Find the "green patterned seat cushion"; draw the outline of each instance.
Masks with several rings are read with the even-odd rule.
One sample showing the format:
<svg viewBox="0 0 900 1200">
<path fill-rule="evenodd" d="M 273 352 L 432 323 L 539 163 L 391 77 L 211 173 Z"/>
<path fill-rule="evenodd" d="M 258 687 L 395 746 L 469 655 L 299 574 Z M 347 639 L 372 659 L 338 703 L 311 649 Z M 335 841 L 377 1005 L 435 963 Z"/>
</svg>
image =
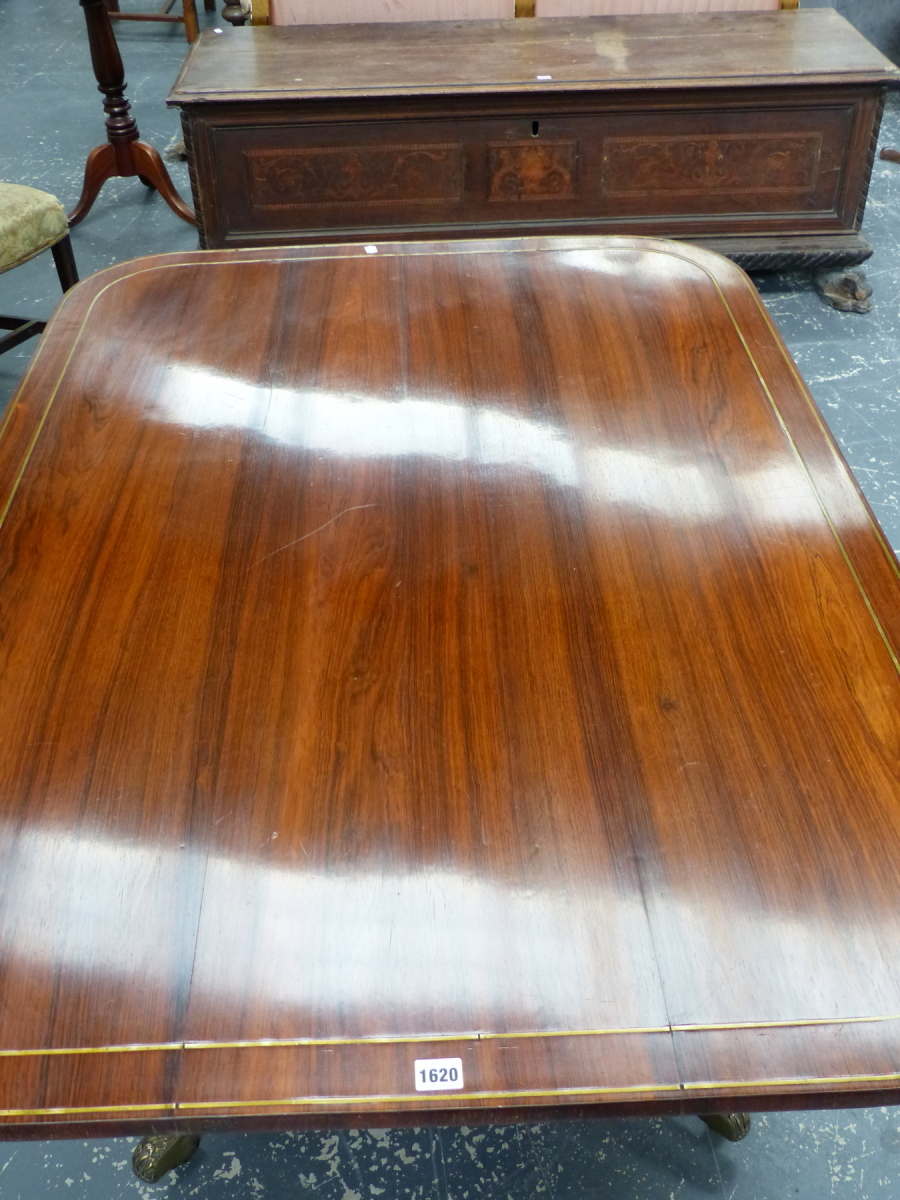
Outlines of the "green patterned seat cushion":
<svg viewBox="0 0 900 1200">
<path fill-rule="evenodd" d="M 31 187 L 0 182 L 0 272 L 7 271 L 34 256 L 60 240 L 69 232 L 65 209 L 55 196 Z"/>
</svg>

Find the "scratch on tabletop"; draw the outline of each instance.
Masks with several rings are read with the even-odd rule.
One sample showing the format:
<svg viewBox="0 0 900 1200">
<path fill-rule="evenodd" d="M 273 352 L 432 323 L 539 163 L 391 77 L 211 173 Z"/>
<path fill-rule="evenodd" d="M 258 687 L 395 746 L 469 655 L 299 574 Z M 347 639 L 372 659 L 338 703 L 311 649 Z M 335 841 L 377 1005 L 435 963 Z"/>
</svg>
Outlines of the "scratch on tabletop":
<svg viewBox="0 0 900 1200">
<path fill-rule="evenodd" d="M 255 561 L 251 566 L 254 566 L 292 547 L 322 531 L 341 517 L 350 512 L 378 506 L 374 503 L 348 507 L 315 529 L 290 542 Z"/>
</svg>

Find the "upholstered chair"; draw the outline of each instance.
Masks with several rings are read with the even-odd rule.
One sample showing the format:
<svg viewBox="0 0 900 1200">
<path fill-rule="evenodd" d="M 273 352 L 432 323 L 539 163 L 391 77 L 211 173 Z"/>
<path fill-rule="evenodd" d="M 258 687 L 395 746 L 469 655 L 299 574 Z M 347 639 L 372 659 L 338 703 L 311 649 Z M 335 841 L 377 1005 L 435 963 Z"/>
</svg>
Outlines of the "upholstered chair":
<svg viewBox="0 0 900 1200">
<path fill-rule="evenodd" d="M 59 200 L 49 193 L 27 186 L 0 182 L 0 273 L 11 270 L 48 249 L 52 253 L 62 288 L 65 292 L 79 280 L 70 241 L 66 212 Z M 0 329 L 12 331 L 0 337 L 0 354 L 11 349 L 25 340 L 44 331 L 45 322 L 23 318 L 0 316 Z"/>
</svg>

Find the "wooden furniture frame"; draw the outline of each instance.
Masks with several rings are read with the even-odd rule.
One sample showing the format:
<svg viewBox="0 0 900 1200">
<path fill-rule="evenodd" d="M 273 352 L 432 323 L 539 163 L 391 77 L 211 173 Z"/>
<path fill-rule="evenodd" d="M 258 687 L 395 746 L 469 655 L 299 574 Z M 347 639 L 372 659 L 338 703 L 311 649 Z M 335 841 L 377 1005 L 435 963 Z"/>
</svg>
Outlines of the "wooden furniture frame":
<svg viewBox="0 0 900 1200">
<path fill-rule="evenodd" d="M 181 109 L 201 242 L 207 248 L 382 238 L 551 233 L 640 233 L 683 238 L 718 250 L 747 267 L 836 266 L 861 262 L 872 252 L 860 229 L 885 92 L 900 72 L 831 8 L 811 11 L 563 20 L 257 28 L 200 37 L 168 100 Z"/>
<path fill-rule="evenodd" d="M 72 228 L 85 217 L 92 207 L 104 183 L 112 178 L 137 176 L 146 187 L 156 189 L 175 214 L 189 223 L 195 223 L 194 213 L 181 199 L 157 150 L 141 140 L 138 127 L 125 92 L 124 69 L 105 0 L 79 0 L 85 14 L 92 64 L 99 89 L 103 94 L 107 141 L 93 149 L 88 155 L 81 197 L 69 217 L 69 224 Z"/>
<path fill-rule="evenodd" d="M 522 240 L 184 253 L 122 264 L 89 279 L 64 297 L 0 431 L 0 970 L 0 1134 L 9 1137 L 486 1121 L 897 1103 L 900 945 L 897 866 L 900 851 L 900 570 L 750 282 L 733 264 L 694 246 L 628 239 Z M 447 1086 L 418 1091 L 422 1060 L 458 1059 Z"/>
<path fill-rule="evenodd" d="M 119 0 L 104 0 L 111 20 L 142 21 L 180 23 L 184 25 L 186 40 L 190 43 L 196 41 L 199 34 L 199 28 L 196 7 L 196 0 L 182 0 L 182 15 L 170 12 L 178 0 L 164 0 L 158 13 L 134 12 L 121 12 Z M 215 0 L 204 0 L 205 11 L 215 11 Z"/>
<path fill-rule="evenodd" d="M 25 341 L 43 332 L 47 323 L 37 319 L 0 315 L 0 329 L 10 331 L 0 336 L 0 354 L 13 349 Z M 70 238 L 67 234 L 49 247 L 61 285 L 64 292 L 75 285 L 79 280 Z"/>
</svg>

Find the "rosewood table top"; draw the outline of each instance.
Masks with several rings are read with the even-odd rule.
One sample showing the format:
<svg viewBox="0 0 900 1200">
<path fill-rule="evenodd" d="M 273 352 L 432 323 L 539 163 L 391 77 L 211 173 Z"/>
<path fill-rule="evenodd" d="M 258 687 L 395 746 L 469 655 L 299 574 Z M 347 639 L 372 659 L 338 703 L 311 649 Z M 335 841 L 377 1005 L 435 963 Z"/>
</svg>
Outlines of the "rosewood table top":
<svg viewBox="0 0 900 1200">
<path fill-rule="evenodd" d="M 900 582 L 897 565 L 749 280 L 723 258 L 673 242 L 579 238 L 179 254 L 127 263 L 86 280 L 63 299 L 6 419 L 0 442 L 0 1124 L 3 1135 L 477 1120 L 895 1102 L 900 1096 Z"/>
</svg>

